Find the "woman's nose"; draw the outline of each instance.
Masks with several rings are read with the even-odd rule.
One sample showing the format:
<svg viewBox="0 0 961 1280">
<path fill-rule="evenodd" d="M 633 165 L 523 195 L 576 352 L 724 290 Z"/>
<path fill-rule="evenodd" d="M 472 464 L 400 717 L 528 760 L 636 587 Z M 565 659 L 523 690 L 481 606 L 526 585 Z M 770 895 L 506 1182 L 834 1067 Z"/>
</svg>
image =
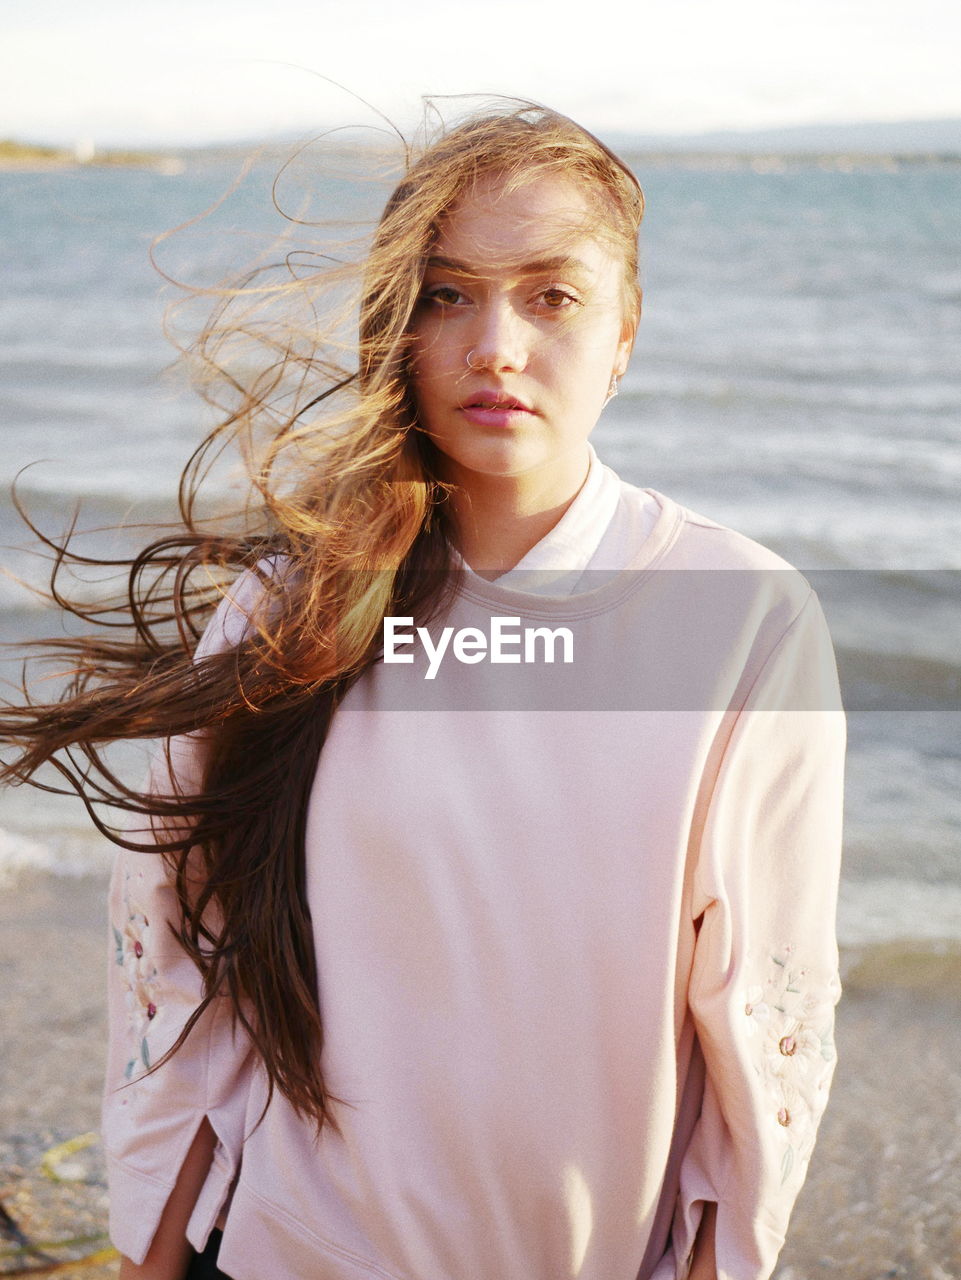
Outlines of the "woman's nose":
<svg viewBox="0 0 961 1280">
<path fill-rule="evenodd" d="M 527 327 L 508 300 L 493 300 L 480 311 L 471 346 L 469 350 L 471 367 L 476 368 L 482 367 L 494 372 L 521 372 L 526 368 L 530 354 Z"/>
</svg>

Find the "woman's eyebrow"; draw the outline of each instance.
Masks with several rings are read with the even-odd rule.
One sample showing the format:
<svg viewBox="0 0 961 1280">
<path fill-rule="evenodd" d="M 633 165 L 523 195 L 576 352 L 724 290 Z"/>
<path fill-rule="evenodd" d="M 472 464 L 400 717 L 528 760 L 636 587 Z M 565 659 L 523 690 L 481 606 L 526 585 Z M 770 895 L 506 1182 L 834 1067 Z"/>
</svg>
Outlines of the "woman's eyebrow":
<svg viewBox="0 0 961 1280">
<path fill-rule="evenodd" d="M 571 255 L 556 255 L 529 262 L 505 265 L 519 276 L 550 275 L 562 274 L 582 277 L 594 274 L 584 261 Z M 456 274 L 477 279 L 483 278 L 489 272 L 455 259 L 432 254 L 427 260 L 427 268 L 446 270 Z"/>
</svg>

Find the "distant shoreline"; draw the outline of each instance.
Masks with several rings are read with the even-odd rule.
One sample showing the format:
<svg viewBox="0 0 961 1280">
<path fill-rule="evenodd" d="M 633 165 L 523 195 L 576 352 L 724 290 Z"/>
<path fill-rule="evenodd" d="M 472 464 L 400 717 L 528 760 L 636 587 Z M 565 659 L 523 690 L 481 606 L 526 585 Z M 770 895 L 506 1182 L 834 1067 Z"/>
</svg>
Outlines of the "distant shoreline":
<svg viewBox="0 0 961 1280">
<path fill-rule="evenodd" d="M 852 152 L 768 151 L 647 150 L 637 151 L 625 149 L 620 153 L 634 165 L 722 170 L 751 169 L 758 173 L 774 174 L 792 170 L 817 168 L 825 171 L 850 172 L 897 172 L 905 168 L 961 167 L 961 153 L 898 153 Z"/>
<path fill-rule="evenodd" d="M 173 174 L 182 172 L 185 166 L 184 158 L 176 153 L 124 150 L 107 150 L 82 156 L 67 148 L 20 143 L 9 140 L 0 140 L 0 172 L 42 172 L 97 168 L 127 168 L 148 169 L 159 172 Z"/>
<path fill-rule="evenodd" d="M 827 122 L 679 133 L 611 129 L 604 134 L 606 142 L 619 154 L 648 165 L 716 169 L 753 169 L 760 174 L 804 167 L 843 172 L 886 171 L 925 167 L 957 168 L 961 163 L 961 117 L 908 120 Z M 69 142 L 29 142 L 0 138 L 0 171 L 74 170 L 80 168 L 123 167 L 177 174 L 197 164 L 256 160 L 283 163 L 304 149 L 320 145 L 325 154 L 383 149 L 366 133 L 346 135 L 341 129 L 330 131 L 319 122 L 316 129 L 304 133 L 279 131 L 268 137 L 240 137 L 219 141 L 177 141 L 97 146 L 95 137 L 81 134 Z"/>
<path fill-rule="evenodd" d="M 716 170 L 751 170 L 760 174 L 775 174 L 801 168 L 815 168 L 831 172 L 895 172 L 907 168 L 961 166 L 961 120 L 909 135 L 904 128 L 874 129 L 804 129 L 678 137 L 643 135 L 613 137 L 617 151 L 636 165 Z M 303 140 L 278 138 L 164 147 L 157 150 L 116 147 L 98 150 L 92 140 L 82 140 L 74 147 L 0 139 L 0 172 L 43 172 L 114 168 L 137 169 L 172 175 L 183 173 L 189 166 L 252 160 L 283 164 L 303 145 Z M 331 150 L 355 152 L 358 147 L 334 143 Z M 316 140 L 330 150 L 322 135 Z"/>
<path fill-rule="evenodd" d="M 961 154 L 912 154 L 900 155 L 795 152 L 769 153 L 706 151 L 625 151 L 621 154 L 635 167 L 680 168 L 696 170 L 752 170 L 756 173 L 770 175 L 801 169 L 817 169 L 827 172 L 853 173 L 864 172 L 896 173 L 904 169 L 933 168 L 956 168 L 961 166 Z M 30 174 L 118 169 L 148 171 L 173 176 L 184 173 L 189 165 L 215 164 L 250 152 L 229 152 L 223 149 L 178 154 L 127 156 L 99 155 L 90 160 L 79 160 L 69 152 L 48 156 L 11 156 L 0 153 L 0 173 L 19 173 Z M 281 163 L 288 153 L 284 148 L 263 157 Z"/>
</svg>

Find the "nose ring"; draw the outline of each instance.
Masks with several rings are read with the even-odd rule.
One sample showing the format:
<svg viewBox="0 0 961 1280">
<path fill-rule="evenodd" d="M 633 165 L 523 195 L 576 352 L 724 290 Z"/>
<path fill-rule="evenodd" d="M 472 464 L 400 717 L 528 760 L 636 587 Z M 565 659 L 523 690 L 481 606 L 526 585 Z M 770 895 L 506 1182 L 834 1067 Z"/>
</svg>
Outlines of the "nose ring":
<svg viewBox="0 0 961 1280">
<path fill-rule="evenodd" d="M 472 357 L 475 353 L 476 349 L 471 349 L 466 356 L 466 363 L 468 368 L 473 369 L 480 367 L 472 364 Z"/>
</svg>

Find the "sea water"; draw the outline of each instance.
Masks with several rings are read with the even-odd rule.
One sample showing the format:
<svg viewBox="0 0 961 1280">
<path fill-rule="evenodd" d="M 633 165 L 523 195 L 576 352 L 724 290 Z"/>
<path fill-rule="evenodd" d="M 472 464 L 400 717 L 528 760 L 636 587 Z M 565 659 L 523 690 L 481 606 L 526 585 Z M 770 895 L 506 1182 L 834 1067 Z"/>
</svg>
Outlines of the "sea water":
<svg viewBox="0 0 961 1280">
<path fill-rule="evenodd" d="M 632 366 L 594 435 L 598 451 L 626 480 L 655 489 L 770 546 L 808 574 L 824 603 L 836 642 L 851 730 L 840 935 L 849 946 L 881 941 L 929 944 L 961 936 L 961 165 L 878 161 L 869 166 L 817 162 L 651 161 L 635 158 L 648 200 L 642 243 L 644 312 Z M 212 421 L 171 365 L 175 352 L 161 334 L 165 308 L 177 292 L 156 271 L 212 285 L 286 227 L 292 248 L 314 232 L 279 219 L 270 192 L 278 163 L 260 164 L 238 183 L 236 161 L 195 159 L 178 174 L 129 169 L 0 174 L 0 541 L 7 570 L 31 583 L 44 577 L 8 495 L 12 484 L 39 526 L 61 533 L 79 501 L 83 527 L 129 528 L 99 537 L 102 550 L 131 545 L 142 536 L 133 526 L 171 518 L 179 469 Z M 109 850 L 75 803 L 21 788 L 0 798 L 0 874 L 25 866 L 74 874 L 106 865 Z M 368 230 L 386 187 L 352 183 L 302 164 L 276 194 L 304 222 L 350 215 Z M 57 622 L 13 580 L 0 577 L 3 639 L 55 631 Z M 210 208 L 230 190 L 208 217 L 150 248 L 157 236 Z"/>
</svg>

